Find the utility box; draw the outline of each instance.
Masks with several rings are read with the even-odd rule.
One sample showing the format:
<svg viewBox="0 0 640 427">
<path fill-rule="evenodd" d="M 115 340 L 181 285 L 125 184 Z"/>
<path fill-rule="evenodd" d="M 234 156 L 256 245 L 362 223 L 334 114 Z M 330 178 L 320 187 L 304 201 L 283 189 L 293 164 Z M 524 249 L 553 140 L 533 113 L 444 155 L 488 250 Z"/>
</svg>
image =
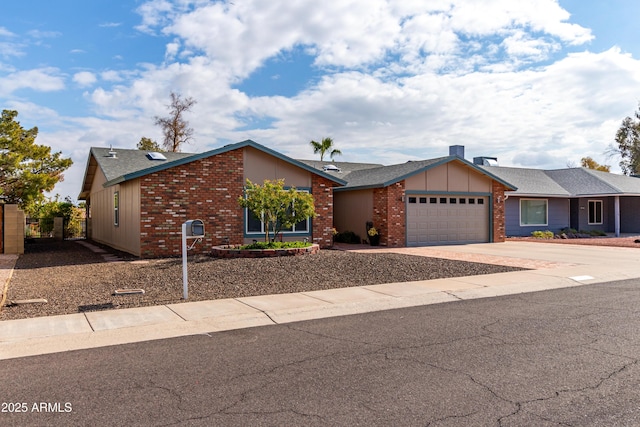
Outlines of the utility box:
<svg viewBox="0 0 640 427">
<path fill-rule="evenodd" d="M 190 220 L 185 222 L 185 228 L 186 236 L 189 237 L 201 238 L 205 236 L 205 231 L 204 224 L 202 220 L 197 219 L 195 220 Z"/>
</svg>

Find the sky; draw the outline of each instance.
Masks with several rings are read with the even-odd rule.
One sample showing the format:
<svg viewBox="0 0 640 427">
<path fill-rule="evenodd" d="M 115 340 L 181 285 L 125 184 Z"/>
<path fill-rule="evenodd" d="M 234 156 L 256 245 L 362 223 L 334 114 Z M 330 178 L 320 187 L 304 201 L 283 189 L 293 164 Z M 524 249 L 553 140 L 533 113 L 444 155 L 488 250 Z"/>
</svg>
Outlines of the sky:
<svg viewBox="0 0 640 427">
<path fill-rule="evenodd" d="M 37 143 L 47 145 L 75 162 L 51 194 L 75 199 L 80 192 L 90 147 L 134 148 L 143 136 L 162 142 L 162 133 L 154 118 L 167 116 L 171 91 L 197 101 L 185 118 L 194 131 L 194 140 L 181 151 L 198 153 L 248 139 L 297 159 L 316 159 L 308 141 L 331 137 L 342 154 L 337 161 L 390 164 L 449 155 L 450 145 L 464 145 L 467 160 L 477 156 L 497 157 L 501 166 L 553 169 L 576 165 L 587 155 L 619 174 L 618 159 L 606 154 L 623 119 L 634 114 L 640 100 L 640 3 L 636 0 L 347 0 L 343 1 L 181 0 L 59 0 L 48 2 L 25 0 L 5 3 L 0 18 L 0 108 L 17 111 L 23 128 L 39 127 Z"/>
</svg>

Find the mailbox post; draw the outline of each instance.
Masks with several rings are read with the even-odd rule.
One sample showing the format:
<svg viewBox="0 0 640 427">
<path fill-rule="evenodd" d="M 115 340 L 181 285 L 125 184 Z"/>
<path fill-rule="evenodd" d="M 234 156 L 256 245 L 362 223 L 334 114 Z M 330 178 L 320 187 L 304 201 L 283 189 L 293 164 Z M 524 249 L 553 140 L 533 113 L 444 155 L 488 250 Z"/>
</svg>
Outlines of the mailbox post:
<svg viewBox="0 0 640 427">
<path fill-rule="evenodd" d="M 182 245 L 183 267 L 183 299 L 188 300 L 188 282 L 187 259 L 187 253 L 197 242 L 201 241 L 205 233 L 203 221 L 195 219 L 197 220 L 189 220 L 182 224 Z M 187 239 L 195 239 L 189 248 L 187 245 Z"/>
</svg>

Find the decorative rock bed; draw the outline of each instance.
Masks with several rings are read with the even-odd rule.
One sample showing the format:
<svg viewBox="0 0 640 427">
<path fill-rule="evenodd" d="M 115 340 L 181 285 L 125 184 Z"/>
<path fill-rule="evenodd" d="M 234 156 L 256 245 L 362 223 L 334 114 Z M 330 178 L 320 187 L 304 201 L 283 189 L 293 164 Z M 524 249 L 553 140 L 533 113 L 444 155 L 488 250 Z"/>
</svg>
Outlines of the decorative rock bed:
<svg viewBox="0 0 640 427">
<path fill-rule="evenodd" d="M 287 256 L 296 256 L 317 254 L 320 250 L 319 244 L 311 244 L 313 245 L 303 248 L 293 248 L 271 249 L 241 249 L 237 247 L 229 246 L 221 246 L 213 247 L 211 253 L 211 257 L 222 258 L 261 258 Z"/>
</svg>

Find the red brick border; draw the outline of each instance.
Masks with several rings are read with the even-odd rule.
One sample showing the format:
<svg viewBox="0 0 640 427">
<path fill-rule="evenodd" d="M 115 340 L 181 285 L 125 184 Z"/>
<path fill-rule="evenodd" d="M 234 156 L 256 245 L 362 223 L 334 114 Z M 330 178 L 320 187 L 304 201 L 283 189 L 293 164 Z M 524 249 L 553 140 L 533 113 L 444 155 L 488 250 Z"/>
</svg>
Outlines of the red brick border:
<svg viewBox="0 0 640 427">
<path fill-rule="evenodd" d="M 226 247 L 213 247 L 211 251 L 211 256 L 217 258 L 262 258 L 269 257 L 292 256 L 296 256 L 311 255 L 319 253 L 320 249 L 319 244 L 312 244 L 314 245 L 304 248 L 265 249 L 264 250 L 256 249 L 246 249 L 244 250 Z"/>
</svg>

